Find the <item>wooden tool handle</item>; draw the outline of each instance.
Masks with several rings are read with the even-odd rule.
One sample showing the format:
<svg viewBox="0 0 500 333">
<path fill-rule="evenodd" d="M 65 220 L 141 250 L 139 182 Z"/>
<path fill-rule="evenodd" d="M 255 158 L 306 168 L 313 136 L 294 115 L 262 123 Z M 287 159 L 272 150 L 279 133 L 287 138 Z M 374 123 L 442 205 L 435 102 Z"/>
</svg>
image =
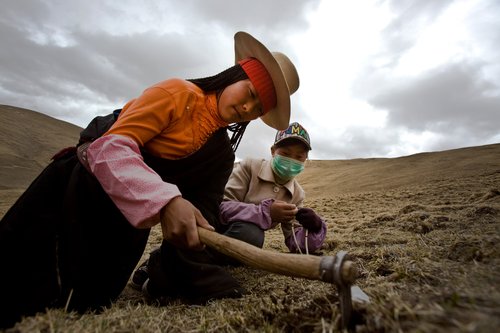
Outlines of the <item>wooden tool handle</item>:
<svg viewBox="0 0 500 333">
<path fill-rule="evenodd" d="M 322 257 L 309 255 L 279 253 L 274 251 L 264 250 L 239 240 L 211 231 L 198 227 L 199 236 L 201 241 L 205 244 L 228 256 L 232 257 L 249 266 L 278 274 L 315 280 L 324 280 L 323 273 L 320 268 Z M 345 262 L 342 268 L 341 275 L 346 281 L 354 281 L 356 273 L 354 265 L 350 262 Z"/>
</svg>

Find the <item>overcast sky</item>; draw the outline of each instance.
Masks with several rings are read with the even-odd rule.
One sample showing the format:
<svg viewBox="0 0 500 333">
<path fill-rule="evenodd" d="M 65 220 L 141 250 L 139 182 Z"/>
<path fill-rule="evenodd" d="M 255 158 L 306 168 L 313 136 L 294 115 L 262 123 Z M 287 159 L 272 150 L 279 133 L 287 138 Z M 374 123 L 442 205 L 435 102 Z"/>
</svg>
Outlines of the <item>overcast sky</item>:
<svg viewBox="0 0 500 333">
<path fill-rule="evenodd" d="M 403 156 L 426 151 L 437 151 L 500 142 L 500 1 L 496 0 L 351 0 L 347 1 L 319 0 L 155 0 L 2 0 L 0 14 L 0 103 L 32 109 L 83 127 L 95 116 L 109 113 L 139 95 L 148 86 L 171 77 L 193 78 L 213 75 L 234 64 L 234 33 L 241 30 L 251 33 L 271 50 L 285 52 L 297 66 L 302 85 L 292 97 L 292 121 L 299 121 L 310 133 L 312 144 L 311 159 L 341 159 Z M 238 150 L 237 157 L 268 157 L 275 132 L 258 119 L 250 124 Z"/>
</svg>

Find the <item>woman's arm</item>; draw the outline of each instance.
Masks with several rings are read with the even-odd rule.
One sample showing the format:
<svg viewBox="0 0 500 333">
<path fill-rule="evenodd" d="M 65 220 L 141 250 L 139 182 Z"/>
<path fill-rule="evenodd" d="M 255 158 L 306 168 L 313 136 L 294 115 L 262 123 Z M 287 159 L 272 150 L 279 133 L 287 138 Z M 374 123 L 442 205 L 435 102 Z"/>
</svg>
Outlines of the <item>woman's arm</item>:
<svg viewBox="0 0 500 333">
<path fill-rule="evenodd" d="M 273 227 L 270 211 L 270 207 L 274 201 L 274 199 L 265 199 L 260 204 L 246 203 L 232 200 L 224 201 L 220 204 L 221 218 L 221 224 L 231 224 L 232 222 L 239 221 L 247 222 L 255 224 L 265 231 Z"/>
<path fill-rule="evenodd" d="M 159 175 L 148 166 L 144 162 L 137 143 L 129 137 L 111 134 L 98 138 L 87 148 L 87 155 L 90 169 L 105 191 L 131 224 L 138 228 L 148 228 L 160 222 L 159 215 L 160 210 L 173 198 L 181 196 L 179 189 L 175 185 L 164 182 Z"/>
</svg>

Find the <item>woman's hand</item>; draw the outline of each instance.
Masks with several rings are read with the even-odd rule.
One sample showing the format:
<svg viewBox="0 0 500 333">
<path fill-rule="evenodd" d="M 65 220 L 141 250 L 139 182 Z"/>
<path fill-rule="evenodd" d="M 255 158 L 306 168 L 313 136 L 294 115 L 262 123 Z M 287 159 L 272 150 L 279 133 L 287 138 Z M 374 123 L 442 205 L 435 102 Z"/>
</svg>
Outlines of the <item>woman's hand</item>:
<svg viewBox="0 0 500 333">
<path fill-rule="evenodd" d="M 290 221 L 295 218 L 295 215 L 298 211 L 296 205 L 287 203 L 279 200 L 275 200 L 272 204 L 270 208 L 270 213 L 272 221 L 280 223 Z"/>
<path fill-rule="evenodd" d="M 184 249 L 201 250 L 206 246 L 200 242 L 198 234 L 197 226 L 213 231 L 215 230 L 208 222 L 197 208 L 188 201 L 179 196 L 172 199 L 160 212 L 160 216 L 163 238 L 175 246 Z"/>
</svg>

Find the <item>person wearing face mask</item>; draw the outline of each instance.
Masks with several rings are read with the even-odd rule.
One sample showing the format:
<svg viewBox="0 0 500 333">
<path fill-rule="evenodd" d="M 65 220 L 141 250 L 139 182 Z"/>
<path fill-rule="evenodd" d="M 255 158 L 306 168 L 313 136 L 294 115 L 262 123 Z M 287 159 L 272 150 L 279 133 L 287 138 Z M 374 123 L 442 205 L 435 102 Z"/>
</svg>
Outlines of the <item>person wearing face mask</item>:
<svg viewBox="0 0 500 333">
<path fill-rule="evenodd" d="M 219 206 L 220 212 L 217 232 L 262 248 L 264 243 L 265 231 L 274 228 L 280 223 L 284 237 L 285 243 L 291 253 L 312 253 L 318 250 L 323 243 L 327 232 L 326 222 L 310 208 L 302 207 L 305 196 L 305 192 L 295 178 L 304 168 L 305 162 L 311 149 L 310 137 L 305 128 L 295 121 L 285 129 L 277 132 L 274 143 L 271 148 L 272 159 L 244 159 L 235 165 L 224 190 L 224 199 Z M 145 260 L 135 271 L 130 282 L 131 287 L 143 291 L 147 298 L 151 298 L 148 286 L 150 277 L 155 275 L 159 276 L 157 267 L 161 267 L 159 252 L 158 248 L 150 253 L 149 259 Z M 208 248 L 206 249 L 212 260 L 220 265 L 239 265 L 238 261 Z"/>
<path fill-rule="evenodd" d="M 303 171 L 311 146 L 309 134 L 301 124 L 294 122 L 285 130 L 278 131 L 271 149 L 272 160 L 256 159 L 244 159 L 236 165 L 225 188 L 224 199 L 220 206 L 222 224 L 225 228 L 224 234 L 259 247 L 264 246 L 264 232 L 275 227 L 280 223 L 286 245 L 291 253 L 311 253 L 317 251 L 323 243 L 326 236 L 327 228 L 325 221 L 310 208 L 302 207 L 305 196 L 305 192 L 298 182 L 295 177 Z"/>
<path fill-rule="evenodd" d="M 305 195 L 304 191 L 295 178 L 299 174 L 304 170 L 304 164 L 311 149 L 311 141 L 305 128 L 298 123 L 293 122 L 284 130 L 278 131 L 271 149 L 272 160 L 258 159 L 245 159 L 235 165 L 224 190 L 224 199 L 219 206 L 220 211 L 218 232 L 261 248 L 264 244 L 265 231 L 274 228 L 280 223 L 286 245 L 291 253 L 313 253 L 319 249 L 325 240 L 327 229 L 325 221 L 310 208 L 302 207 Z M 149 258 L 140 265 L 134 273 L 130 282 L 131 287 L 143 291 L 147 297 L 151 297 L 147 287 L 151 275 L 157 275 L 161 265 L 158 247 L 151 252 Z M 239 265 L 239 261 L 207 248 L 212 260 L 221 265 Z"/>
</svg>

